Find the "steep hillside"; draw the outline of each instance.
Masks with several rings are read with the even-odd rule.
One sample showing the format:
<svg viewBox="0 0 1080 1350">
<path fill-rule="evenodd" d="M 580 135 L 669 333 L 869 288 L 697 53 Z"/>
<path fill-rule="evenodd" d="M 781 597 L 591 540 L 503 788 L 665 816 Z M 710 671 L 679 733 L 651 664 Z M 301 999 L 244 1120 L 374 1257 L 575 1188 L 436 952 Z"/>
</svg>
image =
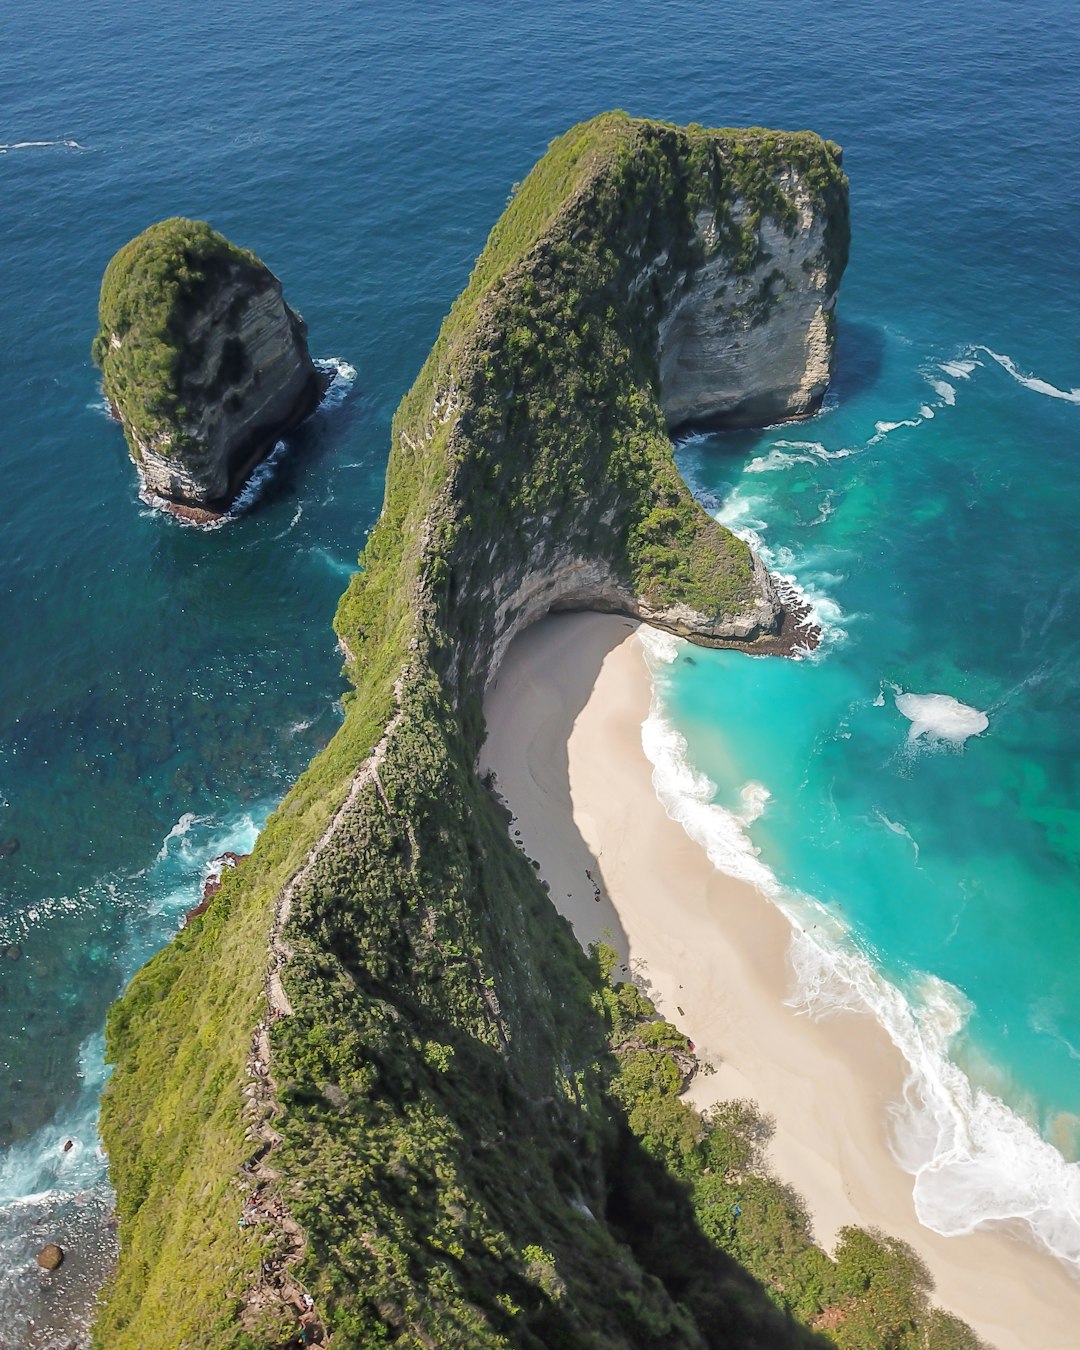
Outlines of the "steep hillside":
<svg viewBox="0 0 1080 1350">
<path fill-rule="evenodd" d="M 476 774 L 484 685 L 514 633 L 554 606 L 629 612 L 702 641 L 782 651 L 794 641 L 781 597 L 755 557 L 696 506 L 672 464 L 670 426 L 812 412 L 829 376 L 833 305 L 847 250 L 847 197 L 837 149 L 809 134 L 681 129 L 609 113 L 562 136 L 517 191 L 395 419 L 384 507 L 336 618 L 353 685 L 343 727 L 270 819 L 252 858 L 230 873 L 211 907 L 138 974 L 109 1017 L 108 1046 L 115 1067 L 101 1123 L 118 1198 L 123 1254 L 96 1328 L 100 1347 L 273 1346 L 307 1338 L 343 1346 L 806 1346 L 819 1338 L 797 1322 L 822 1315 L 842 1345 L 969 1345 L 960 1329 L 940 1321 L 932 1339 L 920 1271 L 892 1247 L 856 1233 L 836 1264 L 814 1247 L 797 1202 L 761 1172 L 752 1111 L 703 1122 L 677 1098 L 693 1054 L 631 986 L 612 987 L 604 952 L 586 959 L 507 833 L 505 812 Z M 729 1232 L 725 1174 L 760 1182 L 757 1239 L 743 1251 Z M 768 1288 L 722 1251 L 732 1245 Z"/>
</svg>

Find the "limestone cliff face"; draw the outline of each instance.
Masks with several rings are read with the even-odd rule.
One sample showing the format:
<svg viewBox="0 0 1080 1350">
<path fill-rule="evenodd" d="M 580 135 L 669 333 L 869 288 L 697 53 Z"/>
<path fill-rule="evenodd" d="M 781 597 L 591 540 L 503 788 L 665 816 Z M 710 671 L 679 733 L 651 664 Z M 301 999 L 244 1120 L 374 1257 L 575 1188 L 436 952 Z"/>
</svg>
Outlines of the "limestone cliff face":
<svg viewBox="0 0 1080 1350">
<path fill-rule="evenodd" d="M 280 437 L 304 419 L 318 403 L 323 383 L 310 358 L 304 321 L 285 303 L 280 282 L 252 253 L 236 248 L 203 223 L 176 219 L 152 227 L 118 252 L 107 270 L 102 284 L 101 327 L 93 352 L 103 371 L 105 393 L 120 418 L 145 491 L 179 512 L 214 514 L 227 508 L 250 473 Z"/>
<path fill-rule="evenodd" d="M 830 379 L 833 355 L 833 313 L 840 277 L 827 241 L 828 211 L 794 167 L 777 176 L 798 217 L 793 231 L 767 216 L 756 223 L 757 251 L 751 267 L 739 273 L 723 243 L 723 230 L 714 210 L 699 211 L 693 224 L 703 261 L 674 280 L 657 333 L 663 409 L 669 428 L 760 426 L 809 415 L 819 408 Z M 745 201 L 735 202 L 735 217 L 746 225 L 753 212 Z"/>
<path fill-rule="evenodd" d="M 750 549 L 751 577 L 747 593 L 733 613 L 707 613 L 686 603 L 654 604 L 628 587 L 609 563 L 561 552 L 553 557 L 539 549 L 519 578 L 512 575 L 495 584 L 490 595 L 496 631 L 486 668 L 488 679 L 496 673 L 513 638 L 550 612 L 584 610 L 624 614 L 706 645 L 781 649 L 779 632 L 785 611 L 774 581 L 762 562 Z M 795 645 L 796 634 L 787 634 L 784 645 Z"/>
<path fill-rule="evenodd" d="M 280 282 L 271 274 L 237 267 L 228 274 L 184 324 L 183 343 L 200 358 L 185 370 L 180 394 L 188 414 L 179 434 L 143 434 L 133 424 L 129 432 L 138 445 L 138 466 L 147 490 L 172 501 L 212 506 L 227 503 L 256 464 L 269 452 L 276 440 L 304 419 L 318 402 L 321 385 L 308 353 L 305 323 L 283 300 Z M 173 448 L 182 442 L 182 458 Z"/>
</svg>

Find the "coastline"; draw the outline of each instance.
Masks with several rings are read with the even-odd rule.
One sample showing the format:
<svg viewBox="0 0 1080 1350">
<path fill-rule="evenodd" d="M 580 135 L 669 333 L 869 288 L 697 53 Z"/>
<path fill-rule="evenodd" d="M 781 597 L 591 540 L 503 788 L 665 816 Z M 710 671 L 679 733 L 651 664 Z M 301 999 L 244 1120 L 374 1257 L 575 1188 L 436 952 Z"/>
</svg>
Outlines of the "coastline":
<svg viewBox="0 0 1080 1350">
<path fill-rule="evenodd" d="M 605 935 L 653 1000 L 660 1011 L 695 1041 L 700 1057 L 717 1071 L 696 1077 L 689 1096 L 700 1107 L 730 1097 L 751 1097 L 777 1124 L 769 1154 L 775 1171 L 804 1197 L 819 1242 L 831 1249 L 838 1229 L 846 1223 L 878 1228 L 909 1243 L 925 1261 L 935 1280 L 934 1302 L 959 1316 L 999 1350 L 1063 1350 L 1075 1344 L 1080 1315 L 1080 1287 L 1063 1266 L 1010 1231 L 984 1229 L 967 1237 L 943 1238 L 918 1224 L 912 1200 L 912 1178 L 895 1163 L 886 1140 L 886 1112 L 900 1097 L 906 1069 L 900 1053 L 871 1014 L 842 1013 L 819 1023 L 785 1005 L 793 978 L 787 956 L 791 930 L 785 916 L 751 886 L 719 873 L 656 799 L 639 731 L 651 705 L 651 682 L 633 621 L 611 616 L 572 614 L 546 619 L 516 639 L 489 687 L 484 705 L 489 729 L 480 768 L 495 771 L 498 789 L 514 815 L 513 837 L 539 865 L 557 908 L 570 920 L 583 946 Z M 586 868 L 602 888 L 597 900 Z"/>
</svg>

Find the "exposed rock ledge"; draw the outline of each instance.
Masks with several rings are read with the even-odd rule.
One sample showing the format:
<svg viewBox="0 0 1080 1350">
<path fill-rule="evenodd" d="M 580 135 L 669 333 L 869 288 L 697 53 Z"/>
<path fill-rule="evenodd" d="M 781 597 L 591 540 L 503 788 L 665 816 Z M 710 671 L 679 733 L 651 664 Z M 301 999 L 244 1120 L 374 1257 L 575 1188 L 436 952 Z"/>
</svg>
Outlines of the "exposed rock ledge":
<svg viewBox="0 0 1080 1350">
<path fill-rule="evenodd" d="M 174 218 L 150 227 L 115 254 L 102 279 L 99 331 L 92 354 L 102 370 L 105 395 L 122 425 L 146 495 L 177 515 L 199 521 L 214 519 L 230 507 L 254 468 L 268 455 L 279 438 L 301 423 L 316 407 L 327 383 L 310 360 L 303 319 L 285 303 L 280 282 L 254 254 L 233 245 L 204 223 Z"/>
</svg>

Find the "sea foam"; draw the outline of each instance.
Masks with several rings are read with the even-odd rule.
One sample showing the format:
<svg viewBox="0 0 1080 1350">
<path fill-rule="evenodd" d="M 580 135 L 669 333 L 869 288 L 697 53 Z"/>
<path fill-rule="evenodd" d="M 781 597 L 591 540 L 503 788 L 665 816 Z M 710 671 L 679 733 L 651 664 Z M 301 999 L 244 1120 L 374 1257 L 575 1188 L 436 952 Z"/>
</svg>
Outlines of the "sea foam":
<svg viewBox="0 0 1080 1350">
<path fill-rule="evenodd" d="M 990 721 L 984 712 L 962 703 L 950 695 L 938 693 L 920 694 L 899 691 L 894 694 L 897 709 L 911 722 L 907 740 L 912 743 L 921 739 L 928 745 L 945 742 L 959 749 L 970 736 L 982 734 L 987 728 Z"/>
<path fill-rule="evenodd" d="M 825 588 L 839 579 L 834 573 L 817 565 L 814 554 L 798 555 L 789 548 L 773 549 L 766 540 L 767 521 L 759 514 L 765 499 L 751 496 L 736 488 L 724 502 L 710 501 L 692 486 L 692 490 L 712 512 L 716 520 L 752 547 L 767 567 L 794 595 L 807 612 L 804 627 L 819 629 L 819 644 L 810 652 L 796 652 L 797 657 L 820 661 L 829 649 L 846 640 L 848 617 Z"/>
<path fill-rule="evenodd" d="M 333 412 L 343 404 L 351 391 L 357 376 L 356 369 L 341 356 L 313 359 L 314 367 L 331 378 L 314 415 Z M 287 441 L 277 441 L 270 454 L 256 468 L 223 519 L 235 518 L 251 510 L 263 495 L 272 480 L 287 449 Z"/>
<path fill-rule="evenodd" d="M 880 420 L 875 422 L 875 432 L 866 443 L 869 446 L 879 443 L 892 432 L 903 427 L 915 428 L 921 425 L 922 418 L 914 418 L 895 421 Z"/>
<path fill-rule="evenodd" d="M 111 1205 L 105 1159 L 97 1134 L 99 1099 L 107 1078 L 102 1031 L 90 1035 L 79 1048 L 78 1090 L 49 1123 L 0 1153 L 0 1298 L 9 1309 L 26 1303 L 26 1282 L 41 1275 L 33 1261 L 32 1234 L 55 1234 L 61 1242 L 83 1212 L 105 1215 Z M 177 918 L 199 900 L 204 878 L 212 872 L 213 860 L 226 852 L 249 853 L 272 803 L 266 803 L 222 820 L 186 812 L 167 833 L 159 850 L 146 867 L 130 875 L 112 874 L 100 877 L 88 894 L 42 901 L 18 915 L 21 930 L 77 905 L 116 912 L 126 910 L 129 915 L 115 992 L 119 994 L 125 979 L 157 950 L 174 929 Z M 114 1258 L 110 1229 L 79 1235 L 81 1270 L 99 1262 L 97 1281 Z M 3 941 L 17 936 L 7 918 Z M 91 1307 L 97 1283 L 90 1281 L 87 1307 Z M 103 1243 L 99 1252 L 84 1244 Z"/>
<path fill-rule="evenodd" d="M 0 144 L 0 154 L 21 150 L 54 148 L 83 150 L 88 149 L 75 140 L 69 138 L 58 140 L 42 140 Z"/>
<path fill-rule="evenodd" d="M 344 402 L 352 390 L 357 377 L 357 370 L 343 357 L 314 358 L 313 363 L 317 369 L 332 377 L 317 411 L 325 412 L 334 410 Z"/>
<path fill-rule="evenodd" d="M 956 359 L 939 363 L 938 369 L 950 377 L 956 379 L 970 379 L 972 373 L 981 363 L 973 359 Z"/>
<path fill-rule="evenodd" d="M 228 510 L 218 518 L 207 522 L 190 520 L 180 516 L 171 517 L 183 527 L 206 531 L 216 530 L 250 511 L 262 497 L 271 482 L 288 447 L 287 440 L 278 440 L 268 455 L 256 467 Z M 313 416 L 333 412 L 344 403 L 352 389 L 357 376 L 356 369 L 341 356 L 313 359 L 314 366 L 331 379 Z M 168 502 L 154 494 L 140 491 L 140 498 L 156 512 L 168 509 Z M 297 514 L 288 528 L 296 524 Z"/>
<path fill-rule="evenodd" d="M 747 464 L 744 471 L 748 473 L 758 473 L 789 469 L 800 463 L 814 464 L 848 457 L 859 452 L 858 448 L 843 448 L 831 451 L 819 442 L 777 440 L 772 443 L 768 455 L 756 457 Z"/>
<path fill-rule="evenodd" d="M 175 839 L 182 840 L 195 825 L 205 823 L 209 818 L 199 816 L 192 812 L 182 813 L 177 823 L 173 825 L 165 836 L 157 856 L 157 861 L 164 861 L 169 855 L 171 841 Z"/>
<path fill-rule="evenodd" d="M 653 785 L 666 813 L 680 824 L 719 870 L 753 885 L 780 908 L 792 924 L 790 958 L 796 979 L 790 1004 L 819 1019 L 846 1010 L 873 1013 L 903 1056 L 908 1069 L 900 1098 L 890 1110 L 890 1143 L 898 1164 L 913 1176 L 913 1198 L 920 1222 L 944 1236 L 969 1233 L 984 1225 L 1008 1221 L 1025 1225 L 1036 1243 L 1080 1272 L 1080 1170 L 995 1094 L 974 1085 L 949 1054 L 974 1010 L 959 989 L 932 975 L 916 975 L 907 994 L 885 977 L 844 922 L 816 899 L 783 886 L 747 835 L 747 827 L 768 801 L 768 789 L 757 783 L 743 789 L 743 810 L 730 812 L 713 801 L 716 786 L 690 763 L 686 740 L 667 718 L 661 694 L 666 672 L 685 642 L 643 627 L 639 631 L 653 679 L 652 707 L 642 729 L 642 746 L 653 767 Z M 948 730 L 977 734 L 974 721 L 986 716 L 949 699 L 964 715 L 949 711 Z M 930 725 L 945 728 L 939 706 Z"/>
<path fill-rule="evenodd" d="M 985 346 L 978 346 L 977 350 L 981 350 L 1007 372 L 1012 378 L 1025 387 L 1040 394 L 1080 405 L 1080 387 L 1069 390 L 1063 390 L 1038 377 L 1025 374 L 1020 370 L 1009 356 L 997 353 Z"/>
<path fill-rule="evenodd" d="M 55 1119 L 29 1137 L 0 1154 L 0 1217 L 6 1207 L 40 1205 L 59 1193 L 79 1191 L 104 1181 L 104 1156 L 96 1139 L 97 1104 L 107 1076 L 104 1057 L 104 1033 L 98 1032 L 89 1037 L 80 1047 L 79 1058 L 80 1089 L 76 1102 L 62 1109 Z M 63 1145 L 69 1140 L 72 1146 L 66 1152 Z"/>
</svg>

